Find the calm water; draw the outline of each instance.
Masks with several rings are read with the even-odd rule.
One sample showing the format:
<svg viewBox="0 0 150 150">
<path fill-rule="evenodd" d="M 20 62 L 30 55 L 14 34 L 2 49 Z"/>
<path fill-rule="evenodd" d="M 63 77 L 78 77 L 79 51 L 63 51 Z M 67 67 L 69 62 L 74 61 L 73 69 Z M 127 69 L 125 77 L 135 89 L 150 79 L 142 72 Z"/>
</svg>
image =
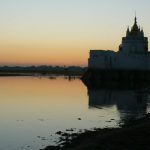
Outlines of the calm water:
<svg viewBox="0 0 150 150">
<path fill-rule="evenodd" d="M 92 89 L 88 90 L 87 88 L 79 79 L 71 80 L 64 79 L 63 77 L 59 77 L 55 79 L 32 77 L 2 77 L 0 80 L 0 150 L 36 150 L 44 147 L 51 144 L 56 144 L 58 137 L 54 132 L 61 131 L 65 131 L 66 129 L 75 128 L 75 132 L 81 129 L 90 129 L 96 127 L 117 127 L 119 122 L 123 122 L 124 123 L 130 119 L 142 117 L 145 114 L 150 110 L 149 104 L 149 100 L 150 96 L 149 92 L 134 90 L 112 90 L 100 89 L 94 90 Z M 81 117 L 81 120 L 77 119 Z"/>
</svg>

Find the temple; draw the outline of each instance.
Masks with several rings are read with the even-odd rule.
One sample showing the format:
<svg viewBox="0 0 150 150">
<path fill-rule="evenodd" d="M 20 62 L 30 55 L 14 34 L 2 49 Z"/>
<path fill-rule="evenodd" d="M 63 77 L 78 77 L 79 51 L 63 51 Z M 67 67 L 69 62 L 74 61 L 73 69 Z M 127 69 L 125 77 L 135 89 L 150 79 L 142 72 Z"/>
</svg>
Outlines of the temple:
<svg viewBox="0 0 150 150">
<path fill-rule="evenodd" d="M 126 36 L 122 38 L 122 42 L 119 46 L 119 47 L 118 51 L 108 50 L 90 50 L 90 56 L 88 60 L 88 68 L 91 69 L 101 69 L 99 70 L 110 69 L 137 70 L 150 70 L 150 54 L 148 51 L 148 38 L 146 37 L 144 37 L 144 33 L 142 28 L 140 28 L 137 24 L 137 19 L 135 16 L 133 27 L 132 25 L 131 30 L 128 26 L 126 33 Z"/>
</svg>

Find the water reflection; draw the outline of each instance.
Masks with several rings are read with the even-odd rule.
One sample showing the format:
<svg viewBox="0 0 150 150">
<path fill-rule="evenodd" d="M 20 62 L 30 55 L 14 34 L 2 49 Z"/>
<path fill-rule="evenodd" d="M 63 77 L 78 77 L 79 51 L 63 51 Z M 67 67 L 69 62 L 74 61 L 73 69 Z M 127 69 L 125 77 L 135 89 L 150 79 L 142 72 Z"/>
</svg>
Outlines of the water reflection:
<svg viewBox="0 0 150 150">
<path fill-rule="evenodd" d="M 117 86 L 111 86 L 111 84 L 108 85 L 110 86 L 87 86 L 88 88 L 89 104 L 89 108 L 95 108 L 102 109 L 114 106 L 116 106 L 118 112 L 120 116 L 120 120 L 125 123 L 131 120 L 131 119 L 135 119 L 143 117 L 148 111 L 149 101 L 150 91 L 148 87 L 146 86 L 139 87 L 135 86 L 130 87 L 132 86 L 126 86 L 121 88 Z"/>
<path fill-rule="evenodd" d="M 149 109 L 147 104 L 149 104 L 149 98 L 148 100 L 149 93 L 148 88 L 139 88 L 142 86 L 135 88 L 122 88 L 122 86 L 115 88 L 111 86 L 103 86 L 99 87 L 95 86 L 87 86 L 88 90 L 89 98 L 87 95 L 87 89 L 78 77 L 71 77 L 61 76 L 63 77 L 55 76 L 50 77 L 48 76 L 43 76 L 39 77 L 1 77 L 0 80 L 0 131 L 0 150 L 17 150 L 21 149 L 28 150 L 35 150 L 44 148 L 48 145 L 52 145 L 57 143 L 58 137 L 55 133 L 59 131 L 65 131 L 71 128 L 75 129 L 75 132 L 86 129 L 100 128 L 111 127 L 118 127 L 118 122 L 127 118 L 135 118 L 140 116 L 146 113 Z M 102 109 L 96 109 L 98 108 L 104 108 Z"/>
</svg>

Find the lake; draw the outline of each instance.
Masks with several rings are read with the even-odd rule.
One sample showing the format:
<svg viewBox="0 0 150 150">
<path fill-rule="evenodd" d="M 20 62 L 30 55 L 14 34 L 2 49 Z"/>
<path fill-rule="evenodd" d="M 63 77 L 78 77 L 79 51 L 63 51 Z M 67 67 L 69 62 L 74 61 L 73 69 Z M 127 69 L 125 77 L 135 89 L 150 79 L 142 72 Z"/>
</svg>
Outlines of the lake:
<svg viewBox="0 0 150 150">
<path fill-rule="evenodd" d="M 118 127 L 120 123 L 124 124 L 130 120 L 142 117 L 150 111 L 150 93 L 148 89 L 127 89 L 123 90 L 115 89 L 112 90 L 108 89 L 90 89 L 85 86 L 80 79 L 76 78 L 69 79 L 65 77 L 50 78 L 48 77 L 1 77 L 0 80 L 0 150 L 35 150 L 43 148 L 49 145 L 56 145 L 58 141 L 59 136 L 55 134 L 58 131 L 65 131 L 68 129 L 73 128 L 75 132 L 86 129 L 100 128 L 111 127 Z"/>
</svg>

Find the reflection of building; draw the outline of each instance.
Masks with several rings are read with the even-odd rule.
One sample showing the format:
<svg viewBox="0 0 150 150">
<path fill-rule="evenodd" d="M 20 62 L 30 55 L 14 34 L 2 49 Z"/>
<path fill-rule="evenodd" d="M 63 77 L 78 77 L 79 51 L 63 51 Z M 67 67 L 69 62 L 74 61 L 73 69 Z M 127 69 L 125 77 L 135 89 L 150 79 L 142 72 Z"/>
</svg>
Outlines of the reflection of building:
<svg viewBox="0 0 150 150">
<path fill-rule="evenodd" d="M 122 42 L 119 47 L 119 51 L 117 52 L 115 52 L 111 50 L 91 50 L 90 53 L 90 57 L 88 63 L 89 70 L 90 69 L 131 69 L 146 70 L 150 69 L 150 54 L 148 51 L 148 38 L 144 36 L 143 28 L 142 30 L 137 24 L 137 20 L 135 16 L 135 21 L 133 26 L 130 31 L 130 29 L 128 28 L 126 33 L 126 37 L 124 37 L 122 38 Z"/>
<path fill-rule="evenodd" d="M 111 91 L 99 90 L 90 90 L 88 91 L 89 99 L 89 106 L 91 107 L 95 107 L 99 108 L 97 107 L 104 107 L 102 106 L 107 107 L 114 105 L 115 105 L 116 101 L 115 97 L 113 96 Z"/>
<path fill-rule="evenodd" d="M 147 111 L 147 107 L 148 93 L 143 93 L 143 90 L 142 92 L 134 90 L 116 90 L 98 89 L 88 89 L 89 100 L 89 104 L 90 108 L 93 107 L 99 108 L 103 107 L 103 108 L 112 106 L 116 106 L 118 111 L 120 114 L 121 120 L 127 120 L 132 118 L 138 118 L 144 115 Z"/>
</svg>

